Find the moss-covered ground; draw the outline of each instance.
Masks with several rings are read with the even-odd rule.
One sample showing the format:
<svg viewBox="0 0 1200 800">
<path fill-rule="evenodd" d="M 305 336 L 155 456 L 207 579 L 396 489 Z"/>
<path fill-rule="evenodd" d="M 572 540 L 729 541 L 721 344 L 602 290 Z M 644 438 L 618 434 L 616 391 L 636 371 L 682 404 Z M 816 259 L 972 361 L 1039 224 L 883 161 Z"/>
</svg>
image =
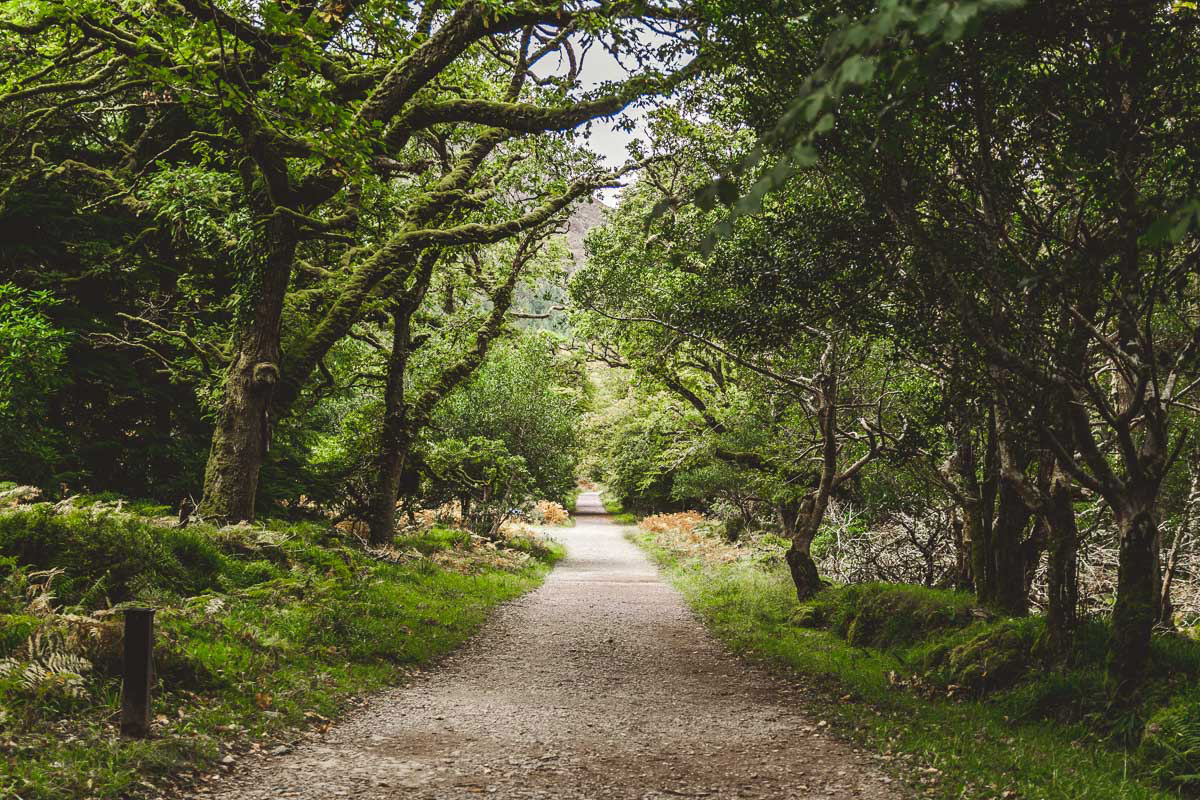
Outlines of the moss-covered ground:
<svg viewBox="0 0 1200 800">
<path fill-rule="evenodd" d="M 279 522 L 219 529 L 204 525 L 170 528 L 155 507 L 84 502 L 68 512 L 43 505 L 0 513 L 0 797 L 28 800 L 172 796 L 173 788 L 208 772 L 229 752 L 268 747 L 300 726 L 322 726 L 361 695 L 402 682 L 410 671 L 458 645 L 478 628 L 492 607 L 537 586 L 562 549 L 528 537 L 496 547 L 482 545 L 463 532 L 438 528 L 399 540 L 388 553 L 367 553 L 356 538 L 327 524 Z M 140 742 L 119 738 L 120 607 L 126 603 L 156 607 L 156 690 L 152 738 Z"/>
<path fill-rule="evenodd" d="M 1039 646 L 1044 625 L 1040 618 L 1004 619 L 979 608 L 970 594 L 883 584 L 829 588 L 810 603 L 799 604 L 781 559 L 743 544 L 737 558 L 713 559 L 680 544 L 684 538 L 638 531 L 633 538 L 652 554 L 698 615 L 730 648 L 791 675 L 811 690 L 814 713 L 893 761 L 896 774 L 925 796 L 943 798 L 1025 798 L 1029 800 L 1128 800 L 1193 796 L 1200 783 L 1200 643 L 1177 634 L 1155 637 L 1153 672 L 1141 696 L 1112 702 L 1104 682 L 1105 622 L 1092 620 L 1081 629 L 1073 663 L 1053 666 L 1043 659 Z"/>
</svg>

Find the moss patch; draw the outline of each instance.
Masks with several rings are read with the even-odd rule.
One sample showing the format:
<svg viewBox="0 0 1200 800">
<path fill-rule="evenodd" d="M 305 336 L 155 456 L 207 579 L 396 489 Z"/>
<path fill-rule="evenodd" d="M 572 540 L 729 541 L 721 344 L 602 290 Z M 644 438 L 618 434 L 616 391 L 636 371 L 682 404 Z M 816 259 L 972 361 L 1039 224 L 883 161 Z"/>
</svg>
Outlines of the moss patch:
<svg viewBox="0 0 1200 800">
<path fill-rule="evenodd" d="M 721 561 L 663 547 L 654 535 L 643 532 L 633 537 L 655 557 L 695 610 L 727 645 L 791 674 L 809 690 L 814 712 L 888 757 L 898 775 L 923 796 L 946 799 L 1012 797 L 1046 800 L 1163 800 L 1193 791 L 1192 706 L 1164 713 L 1182 697 L 1194 698 L 1200 674 L 1200 643 L 1178 636 L 1155 636 L 1152 679 L 1135 705 L 1117 710 L 1107 701 L 1103 661 L 1110 629 L 1105 621 L 1087 621 L 1078 632 L 1074 662 L 1067 668 L 1042 664 L 1037 644 L 1045 628 L 1044 619 L 983 618 L 970 595 L 888 585 L 833 587 L 805 605 L 798 604 L 785 568 L 747 556 Z M 906 619 L 889 619 L 885 614 L 912 615 Z"/>
<path fill-rule="evenodd" d="M 61 514 L 46 507 L 0 514 L 0 612 L 0 660 L 27 645 L 36 630 L 40 646 L 85 662 L 57 662 L 64 668 L 36 681 L 23 673 L 0 677 L 0 796 L 37 800 L 134 798 L 145 781 L 158 785 L 165 794 L 230 751 L 269 741 L 291 727 L 321 723 L 339 712 L 353 696 L 401 682 L 412 669 L 455 647 L 478 629 L 492 607 L 537 586 L 562 548 L 522 539 L 509 559 L 498 559 L 496 549 L 471 550 L 471 540 L 459 532 L 437 529 L 405 541 L 395 564 L 368 556 L 353 538 L 324 525 L 271 523 L 256 527 L 170 529 L 135 515 L 88 509 Z M 119 615 L 96 613 L 119 599 L 156 606 L 156 665 L 159 681 L 154 702 L 154 738 L 144 742 L 122 741 L 114 727 L 119 707 Z"/>
</svg>

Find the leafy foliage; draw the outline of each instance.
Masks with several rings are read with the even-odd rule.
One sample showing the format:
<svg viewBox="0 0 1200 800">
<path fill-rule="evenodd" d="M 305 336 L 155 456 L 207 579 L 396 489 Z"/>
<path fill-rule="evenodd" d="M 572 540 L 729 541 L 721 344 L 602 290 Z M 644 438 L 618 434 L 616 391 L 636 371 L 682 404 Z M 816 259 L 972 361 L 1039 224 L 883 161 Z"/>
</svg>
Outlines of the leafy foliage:
<svg viewBox="0 0 1200 800">
<path fill-rule="evenodd" d="M 169 792 L 184 791 L 173 783 L 183 769 L 214 764 L 233 740 L 269 741 L 290 726 L 324 724 L 354 696 L 401 681 L 409 668 L 453 648 L 480 626 L 489 608 L 534 586 L 560 551 L 543 543 L 523 543 L 511 561 L 497 561 L 495 548 L 475 549 L 464 532 L 434 529 L 409 541 L 408 556 L 392 563 L 370 557 L 349 536 L 325 524 L 270 524 L 266 527 L 193 525 L 180 530 L 101 500 L 102 508 L 55 511 L 47 505 L 0 514 L 0 686 L 0 735 L 21 755 L 0 767 L 0 792 L 42 800 L 124 797 L 148 781 Z M 120 624 L 109 604 L 120 599 L 155 605 L 157 642 L 154 738 L 146 742 L 122 739 L 114 728 L 120 701 Z M 16 565 L 23 559 L 48 559 L 63 566 L 47 571 Z"/>
<path fill-rule="evenodd" d="M 47 398 L 64 381 L 61 372 L 69 340 L 67 332 L 55 326 L 48 314 L 58 303 L 48 291 L 28 291 L 9 283 L 0 284 L 0 453 L 0 477 L 39 478 L 44 475 L 30 475 L 28 464 L 44 463 L 48 451 L 52 450 L 56 432 L 46 424 Z"/>
<path fill-rule="evenodd" d="M 440 440 L 430 447 L 426 458 L 437 492 L 445 497 L 458 499 L 462 506 L 464 522 L 479 535 L 494 539 L 502 524 L 517 512 L 533 488 L 533 481 L 523 457 L 509 453 L 504 442 L 475 436 L 464 441 L 452 438 Z"/>
</svg>

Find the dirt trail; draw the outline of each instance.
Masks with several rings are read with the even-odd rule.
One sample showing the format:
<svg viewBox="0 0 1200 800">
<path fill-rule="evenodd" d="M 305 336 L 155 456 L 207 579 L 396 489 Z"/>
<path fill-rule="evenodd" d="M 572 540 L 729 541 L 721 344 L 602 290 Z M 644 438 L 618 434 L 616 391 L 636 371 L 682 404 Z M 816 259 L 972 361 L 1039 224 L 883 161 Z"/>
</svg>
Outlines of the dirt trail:
<svg viewBox="0 0 1200 800">
<path fill-rule="evenodd" d="M 895 798 L 902 794 L 864 754 L 824 733 L 814 718 L 803 715 L 788 686 L 722 652 L 642 554 L 605 515 L 594 492 L 580 496 L 578 526 L 554 532 L 568 547 L 568 555 L 540 589 L 505 607 L 469 645 L 404 688 L 386 692 L 321 737 L 285 755 L 248 761 L 227 779 L 209 785 L 201 796 L 237 800 L 355 798 L 470 798 L 485 794 L 500 798 L 798 798 L 826 800 Z"/>
</svg>

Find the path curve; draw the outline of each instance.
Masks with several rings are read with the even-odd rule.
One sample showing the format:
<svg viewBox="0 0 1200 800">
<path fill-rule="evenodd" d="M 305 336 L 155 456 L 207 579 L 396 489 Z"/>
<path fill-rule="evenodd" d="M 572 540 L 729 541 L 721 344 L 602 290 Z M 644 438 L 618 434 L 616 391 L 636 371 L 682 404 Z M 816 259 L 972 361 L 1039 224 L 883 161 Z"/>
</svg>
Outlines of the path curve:
<svg viewBox="0 0 1200 800">
<path fill-rule="evenodd" d="M 541 588 L 504 607 L 468 645 L 403 688 L 387 691 L 319 738 L 279 757 L 250 760 L 231 777 L 207 785 L 200 796 L 239 800 L 355 798 L 477 798 L 531 799 L 802 798 L 806 800 L 884 800 L 901 794 L 864 753 L 828 735 L 797 706 L 801 698 L 784 683 L 723 652 L 639 550 L 605 514 L 594 492 L 579 497 L 577 526 L 553 532 L 569 551 Z"/>
</svg>

